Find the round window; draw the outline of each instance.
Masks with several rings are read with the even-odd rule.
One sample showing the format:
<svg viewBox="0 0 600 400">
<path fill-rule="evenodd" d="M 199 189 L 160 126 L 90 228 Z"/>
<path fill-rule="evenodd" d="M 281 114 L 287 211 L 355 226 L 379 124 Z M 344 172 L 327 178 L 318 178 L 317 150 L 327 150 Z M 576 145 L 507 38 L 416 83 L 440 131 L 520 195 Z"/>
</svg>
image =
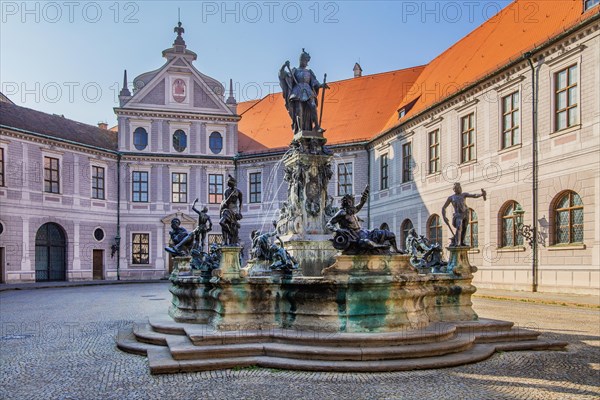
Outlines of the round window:
<svg viewBox="0 0 600 400">
<path fill-rule="evenodd" d="M 182 130 L 176 130 L 173 135 L 173 146 L 175 150 L 179 152 L 183 152 L 186 149 L 187 145 L 187 137 L 186 133 Z"/>
<path fill-rule="evenodd" d="M 2 234 L 4 229 L 4 227 L 2 223 L 0 223 L 0 234 Z"/>
<path fill-rule="evenodd" d="M 97 241 L 101 241 L 104 239 L 105 235 L 104 231 L 100 228 L 96 228 L 94 231 L 94 237 Z"/>
<path fill-rule="evenodd" d="M 147 131 L 143 128 L 139 127 L 135 129 L 133 137 L 134 139 L 134 147 L 138 150 L 143 150 L 147 147 L 148 143 L 148 135 Z"/>
<path fill-rule="evenodd" d="M 210 149 L 214 154 L 218 154 L 222 151 L 223 145 L 223 140 L 222 135 L 218 132 L 215 131 L 210 134 L 209 139 L 209 145 Z"/>
</svg>

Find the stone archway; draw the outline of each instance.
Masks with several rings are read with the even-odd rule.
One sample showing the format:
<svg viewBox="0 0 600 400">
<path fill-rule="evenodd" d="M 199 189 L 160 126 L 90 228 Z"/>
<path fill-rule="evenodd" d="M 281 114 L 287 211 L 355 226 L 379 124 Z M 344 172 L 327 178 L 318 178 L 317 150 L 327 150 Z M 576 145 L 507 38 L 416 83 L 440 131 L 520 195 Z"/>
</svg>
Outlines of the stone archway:
<svg viewBox="0 0 600 400">
<path fill-rule="evenodd" d="M 63 228 L 59 225 L 54 223 L 46 223 L 39 228 L 36 235 L 35 244 L 35 276 L 36 282 L 53 281 L 66 281 L 66 252 L 67 244 L 66 235 Z"/>
</svg>

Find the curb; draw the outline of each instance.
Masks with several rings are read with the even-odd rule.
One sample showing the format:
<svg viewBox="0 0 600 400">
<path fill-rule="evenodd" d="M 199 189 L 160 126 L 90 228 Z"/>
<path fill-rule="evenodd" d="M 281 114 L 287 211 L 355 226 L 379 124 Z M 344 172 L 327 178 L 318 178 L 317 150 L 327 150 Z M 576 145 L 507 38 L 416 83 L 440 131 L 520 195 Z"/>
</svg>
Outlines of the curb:
<svg viewBox="0 0 600 400">
<path fill-rule="evenodd" d="M 62 282 L 32 283 L 10 284 L 0 284 L 0 292 L 15 290 L 33 290 L 38 289 L 61 288 L 75 287 L 92 286 L 118 285 L 121 284 L 138 284 L 161 283 L 169 282 L 166 278 L 165 279 L 155 280 L 110 280 L 84 281 Z"/>
</svg>

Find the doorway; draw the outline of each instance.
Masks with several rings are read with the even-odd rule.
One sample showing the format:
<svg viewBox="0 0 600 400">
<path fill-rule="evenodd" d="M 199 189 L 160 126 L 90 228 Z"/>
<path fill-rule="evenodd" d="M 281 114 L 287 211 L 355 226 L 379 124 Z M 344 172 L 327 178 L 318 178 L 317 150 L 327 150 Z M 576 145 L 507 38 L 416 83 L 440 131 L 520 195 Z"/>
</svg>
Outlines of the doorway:
<svg viewBox="0 0 600 400">
<path fill-rule="evenodd" d="M 62 227 L 54 223 L 46 223 L 39 228 L 36 235 L 35 244 L 35 274 L 36 282 L 53 281 L 66 281 L 66 236 Z"/>
<path fill-rule="evenodd" d="M 94 249 L 93 252 L 93 280 L 103 280 L 104 278 L 104 250 Z"/>
</svg>

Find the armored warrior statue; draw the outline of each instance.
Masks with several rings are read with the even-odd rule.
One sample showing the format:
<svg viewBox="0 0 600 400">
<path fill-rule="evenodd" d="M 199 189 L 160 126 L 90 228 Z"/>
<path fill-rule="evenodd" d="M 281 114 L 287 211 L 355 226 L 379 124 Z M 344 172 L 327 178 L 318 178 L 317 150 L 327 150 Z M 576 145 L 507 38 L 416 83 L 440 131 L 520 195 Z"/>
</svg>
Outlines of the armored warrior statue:
<svg viewBox="0 0 600 400">
<path fill-rule="evenodd" d="M 299 62 L 299 67 L 290 69 L 290 62 L 286 61 L 279 71 L 279 79 L 285 101 L 286 108 L 292 120 L 292 129 L 295 134 L 301 131 L 317 131 L 322 132 L 317 113 L 317 98 L 320 88 L 327 88 L 326 84 L 321 85 L 312 70 L 307 67 L 310 60 L 310 55 L 302 49 Z"/>
<path fill-rule="evenodd" d="M 195 237 L 196 247 L 198 247 L 201 252 L 204 250 L 204 245 L 206 238 L 207 232 L 210 232 L 212 229 L 212 222 L 208 214 L 208 209 L 205 205 L 200 211 L 195 208 L 198 201 L 196 198 L 192 206 L 192 210 L 198 214 L 198 224 L 195 230 Z"/>
<path fill-rule="evenodd" d="M 360 220 L 357 214 L 362 208 L 368 199 L 369 191 L 368 185 L 363 192 L 359 204 L 355 207 L 353 195 L 344 195 L 341 201 L 341 209 L 327 222 L 327 227 L 331 230 L 335 232 L 333 243 L 334 248 L 341 250 L 346 254 L 371 253 L 379 253 L 388 251 L 390 245 L 397 254 L 402 252 L 397 248 L 396 239 L 394 233 L 386 229 L 379 229 L 371 230 L 361 229 Z M 339 228 L 335 226 L 339 224 Z"/>
<path fill-rule="evenodd" d="M 228 246 L 237 246 L 239 243 L 239 232 L 240 224 L 238 221 L 242 219 L 241 209 L 243 201 L 241 191 L 236 186 L 237 183 L 235 178 L 229 175 L 227 184 L 228 188 L 224 194 L 220 209 L 220 224 L 222 228 L 223 241 L 223 245 Z"/>
<path fill-rule="evenodd" d="M 442 217 L 453 235 L 451 242 L 451 246 L 465 246 L 466 227 L 468 226 L 469 218 L 468 206 L 466 204 L 466 198 L 476 198 L 483 197 L 484 201 L 486 200 L 486 191 L 481 188 L 481 194 L 475 194 L 463 193 L 460 182 L 456 182 L 453 187 L 454 193 L 453 195 L 449 196 L 442 208 Z M 449 221 L 446 215 L 446 208 L 452 203 L 454 210 L 452 224 L 456 229 L 455 233 L 449 225 Z"/>
</svg>

